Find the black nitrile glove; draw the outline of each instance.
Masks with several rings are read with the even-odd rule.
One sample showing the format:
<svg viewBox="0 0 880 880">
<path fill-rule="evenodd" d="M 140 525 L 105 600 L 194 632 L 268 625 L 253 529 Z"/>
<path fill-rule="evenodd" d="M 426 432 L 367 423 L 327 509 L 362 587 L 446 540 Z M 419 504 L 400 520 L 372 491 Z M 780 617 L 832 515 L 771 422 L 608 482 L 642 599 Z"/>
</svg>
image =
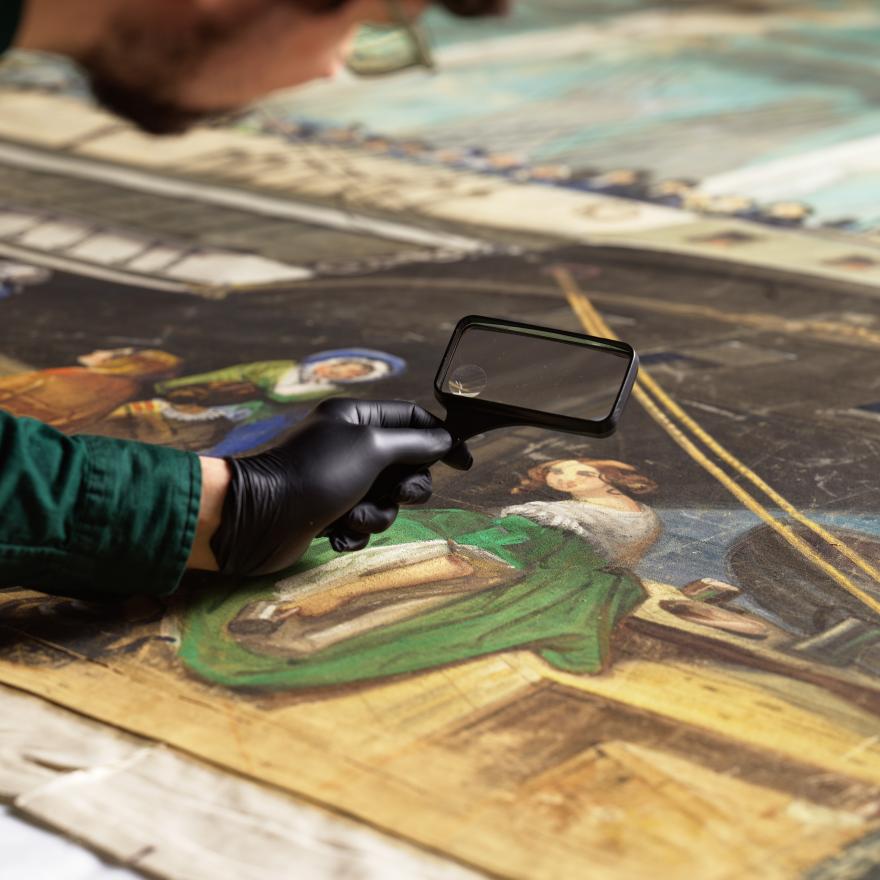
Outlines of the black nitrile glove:
<svg viewBox="0 0 880 880">
<path fill-rule="evenodd" d="M 431 495 L 430 465 L 442 460 L 454 468 L 468 469 L 473 461 L 465 445 L 456 445 L 440 420 L 415 404 L 396 401 L 384 402 L 336 398 L 321 402 L 283 444 L 252 457 L 227 459 L 232 474 L 224 505 L 221 523 L 210 542 L 221 572 L 238 575 L 267 574 L 290 566 L 302 556 L 314 538 L 325 534 L 336 551 L 362 550 L 372 534 L 384 531 L 394 522 L 400 504 L 423 504 Z"/>
</svg>

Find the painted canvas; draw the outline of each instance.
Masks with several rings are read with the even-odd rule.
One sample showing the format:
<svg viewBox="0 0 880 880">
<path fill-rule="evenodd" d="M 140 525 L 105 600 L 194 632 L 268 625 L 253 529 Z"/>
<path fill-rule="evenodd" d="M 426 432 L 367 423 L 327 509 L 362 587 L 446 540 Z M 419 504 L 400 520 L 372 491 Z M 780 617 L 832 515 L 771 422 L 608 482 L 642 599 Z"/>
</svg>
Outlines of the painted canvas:
<svg viewBox="0 0 880 880">
<path fill-rule="evenodd" d="M 880 255 L 872 229 L 871 146 L 880 129 L 869 95 L 878 15 L 872 4 L 792 3 L 720 8 L 713 4 L 583 3 L 524 3 L 498 31 L 468 30 L 436 21 L 440 74 L 409 73 L 379 85 L 371 104 L 364 84 L 346 81 L 279 98 L 227 125 L 154 142 L 88 106 L 68 72 L 19 57 L 4 70 L 0 135 L 0 406 L 71 430 L 147 440 L 210 454 L 246 454 L 280 440 L 317 400 L 338 394 L 410 399 L 436 410 L 430 384 L 453 325 L 472 312 L 626 339 L 641 353 L 641 377 L 618 433 L 604 441 L 522 428 L 487 433 L 472 442 L 476 465 L 468 474 L 437 467 L 431 504 L 408 510 L 364 552 L 340 557 L 321 539 L 292 570 L 246 581 L 191 575 L 171 599 L 99 605 L 18 588 L 0 591 L 0 681 L 345 814 L 494 877 L 871 878 L 880 864 L 880 392 Z"/>
</svg>

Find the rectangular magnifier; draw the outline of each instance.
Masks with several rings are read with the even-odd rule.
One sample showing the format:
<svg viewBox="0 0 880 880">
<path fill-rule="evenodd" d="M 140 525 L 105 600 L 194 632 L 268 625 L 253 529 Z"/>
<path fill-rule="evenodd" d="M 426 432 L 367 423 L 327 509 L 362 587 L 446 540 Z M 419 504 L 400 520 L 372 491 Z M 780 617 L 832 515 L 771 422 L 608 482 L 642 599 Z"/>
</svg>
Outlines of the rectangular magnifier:
<svg viewBox="0 0 880 880">
<path fill-rule="evenodd" d="M 520 424 L 603 438 L 614 432 L 638 373 L 638 355 L 627 343 L 572 332 L 483 316 L 467 316 L 455 328 L 434 382 L 435 397 L 447 410 L 446 425 L 460 441 L 492 429 Z"/>
</svg>

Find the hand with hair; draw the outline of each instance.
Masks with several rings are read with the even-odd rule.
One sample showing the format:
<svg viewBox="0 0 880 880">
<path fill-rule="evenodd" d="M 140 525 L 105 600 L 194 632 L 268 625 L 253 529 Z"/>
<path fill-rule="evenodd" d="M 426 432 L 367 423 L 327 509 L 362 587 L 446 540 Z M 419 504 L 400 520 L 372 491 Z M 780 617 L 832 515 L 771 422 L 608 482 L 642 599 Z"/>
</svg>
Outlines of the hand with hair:
<svg viewBox="0 0 880 880">
<path fill-rule="evenodd" d="M 430 466 L 439 461 L 459 469 L 468 469 L 473 461 L 465 445 L 456 445 L 441 421 L 415 404 L 396 401 L 383 402 L 336 398 L 320 403 L 280 446 L 246 458 L 203 459 L 203 513 L 190 562 L 191 568 L 208 568 L 235 575 L 252 575 L 274 572 L 292 565 L 303 555 L 314 538 L 325 535 L 338 552 L 360 550 L 368 544 L 371 535 L 384 531 L 394 523 L 400 505 L 425 504 L 432 492 Z"/>
</svg>

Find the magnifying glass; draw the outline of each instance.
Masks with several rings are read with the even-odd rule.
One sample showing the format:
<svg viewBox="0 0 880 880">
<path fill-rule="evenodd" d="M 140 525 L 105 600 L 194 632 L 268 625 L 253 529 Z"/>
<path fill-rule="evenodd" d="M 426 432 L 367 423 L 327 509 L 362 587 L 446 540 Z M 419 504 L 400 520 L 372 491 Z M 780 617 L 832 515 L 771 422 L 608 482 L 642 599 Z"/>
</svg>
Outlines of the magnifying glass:
<svg viewBox="0 0 880 880">
<path fill-rule="evenodd" d="M 596 437 L 611 436 L 626 405 L 638 372 L 638 356 L 632 347 L 624 342 L 496 318 L 468 315 L 455 328 L 435 378 L 435 396 L 446 409 L 446 425 L 455 438 L 462 441 L 489 430 L 513 426 L 532 426 Z"/>
</svg>

